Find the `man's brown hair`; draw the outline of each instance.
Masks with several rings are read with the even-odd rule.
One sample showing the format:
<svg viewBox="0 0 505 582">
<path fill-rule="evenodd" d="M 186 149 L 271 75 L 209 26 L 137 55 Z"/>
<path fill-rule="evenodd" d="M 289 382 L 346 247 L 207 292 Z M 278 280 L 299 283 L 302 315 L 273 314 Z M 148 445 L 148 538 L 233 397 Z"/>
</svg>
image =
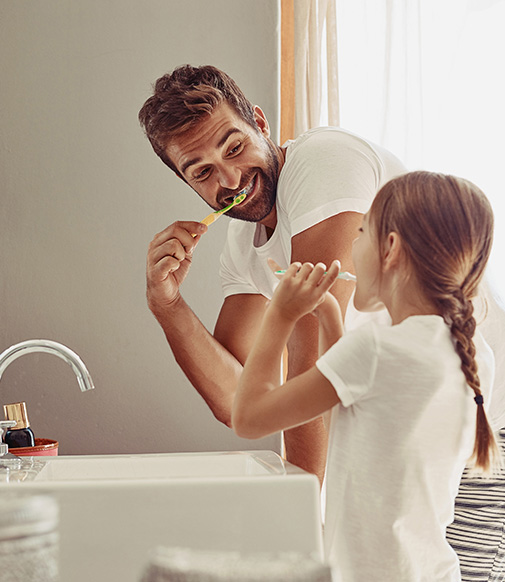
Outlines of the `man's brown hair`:
<svg viewBox="0 0 505 582">
<path fill-rule="evenodd" d="M 210 115 L 216 107 L 223 103 L 228 103 L 244 121 L 257 130 L 253 106 L 235 82 L 226 73 L 210 65 L 196 67 L 184 65 L 158 79 L 154 85 L 154 93 L 144 104 L 139 113 L 139 120 L 155 152 L 165 164 L 180 175 L 176 167 L 166 153 L 167 146 L 171 139 L 182 134 L 196 126 L 206 116 Z"/>
</svg>

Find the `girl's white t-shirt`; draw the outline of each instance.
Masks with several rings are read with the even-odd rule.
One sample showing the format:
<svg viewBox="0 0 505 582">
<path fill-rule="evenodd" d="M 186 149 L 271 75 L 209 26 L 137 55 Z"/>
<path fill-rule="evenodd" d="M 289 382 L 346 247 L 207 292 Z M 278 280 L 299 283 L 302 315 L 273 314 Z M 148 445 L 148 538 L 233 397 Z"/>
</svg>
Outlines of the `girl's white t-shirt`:
<svg viewBox="0 0 505 582">
<path fill-rule="evenodd" d="M 453 521 L 454 502 L 464 467 L 473 450 L 476 416 L 474 394 L 467 384 L 448 327 L 440 316 L 413 316 L 394 326 L 384 326 L 368 323 L 347 334 L 317 361 L 317 367 L 333 385 L 341 401 L 332 411 L 326 482 L 325 556 L 335 566 L 335 582 L 361 582 L 368 579 L 377 582 L 451 582 L 460 580 L 458 557 L 446 540 L 445 527 Z M 477 333 L 478 366 L 484 397 L 488 402 L 494 367 L 493 353 Z"/>
</svg>

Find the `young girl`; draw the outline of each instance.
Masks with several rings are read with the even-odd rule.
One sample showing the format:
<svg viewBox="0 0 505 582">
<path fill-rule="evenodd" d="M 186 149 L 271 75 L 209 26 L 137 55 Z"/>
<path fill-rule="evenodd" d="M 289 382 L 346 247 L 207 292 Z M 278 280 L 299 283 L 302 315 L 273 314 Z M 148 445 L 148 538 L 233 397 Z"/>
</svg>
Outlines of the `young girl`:
<svg viewBox="0 0 505 582">
<path fill-rule="evenodd" d="M 429 582 L 461 580 L 457 556 L 445 539 L 445 528 L 452 522 L 454 501 L 465 464 L 473 452 L 475 466 L 487 472 L 494 461 L 496 445 L 483 408 L 491 392 L 493 356 L 476 331 L 471 298 L 475 296 L 492 246 L 493 216 L 488 200 L 475 185 L 455 177 L 416 171 L 390 181 L 379 191 L 352 247 L 357 279 L 354 304 L 362 312 L 387 307 L 393 326 L 364 325 L 344 336 L 339 305 L 329 291 L 339 272 L 338 260 L 330 266 L 293 263 L 283 276 L 267 309 L 260 331 L 244 369 L 234 404 L 232 424 L 239 437 L 257 438 L 304 423 L 332 408 L 327 470 L 325 545 L 327 558 L 335 569 L 335 580 L 341 582 Z M 315 367 L 278 387 L 280 357 L 297 319 L 312 312 L 319 318 L 321 355 Z"/>
</svg>

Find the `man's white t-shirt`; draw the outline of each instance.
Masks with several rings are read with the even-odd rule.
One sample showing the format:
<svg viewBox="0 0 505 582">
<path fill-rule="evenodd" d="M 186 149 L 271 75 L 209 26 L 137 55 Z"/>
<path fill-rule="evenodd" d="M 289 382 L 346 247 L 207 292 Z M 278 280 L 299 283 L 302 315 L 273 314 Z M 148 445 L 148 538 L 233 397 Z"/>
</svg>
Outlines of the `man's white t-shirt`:
<svg viewBox="0 0 505 582">
<path fill-rule="evenodd" d="M 361 582 L 368 579 L 377 582 L 451 582 L 460 580 L 458 557 L 446 540 L 445 529 L 453 520 L 454 502 L 464 467 L 473 450 L 477 407 L 461 368 L 461 361 L 454 348 L 449 328 L 440 316 L 413 316 L 394 326 L 383 326 L 370 322 L 345 335 L 317 361 L 317 367 L 333 385 L 341 401 L 332 411 L 327 468 L 325 536 L 326 557 L 335 567 L 335 582 Z M 492 352 L 477 333 L 478 367 L 485 403 L 493 380 L 494 361 Z"/>
<path fill-rule="evenodd" d="M 271 238 L 267 241 L 263 225 L 232 219 L 229 226 L 227 241 L 221 257 L 220 275 L 225 296 L 243 293 L 259 293 L 270 299 L 278 281 L 268 266 L 267 259 L 272 258 L 283 268 L 287 268 L 291 262 L 291 241 L 292 237 L 336 214 L 352 211 L 364 214 L 369 210 L 372 201 L 380 187 L 390 179 L 407 171 L 400 161 L 385 149 L 370 143 L 356 135 L 336 127 L 323 127 L 308 131 L 287 145 L 285 162 L 280 173 L 277 189 L 277 225 Z M 349 312 L 357 313 L 350 301 Z"/>
</svg>

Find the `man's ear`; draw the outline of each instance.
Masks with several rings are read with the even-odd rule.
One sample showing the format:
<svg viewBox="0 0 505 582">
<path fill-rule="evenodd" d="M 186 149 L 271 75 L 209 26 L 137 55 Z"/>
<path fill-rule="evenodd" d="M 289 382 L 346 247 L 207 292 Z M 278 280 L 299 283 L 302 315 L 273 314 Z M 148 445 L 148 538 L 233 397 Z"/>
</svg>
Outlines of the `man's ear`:
<svg viewBox="0 0 505 582">
<path fill-rule="evenodd" d="M 383 271 L 385 272 L 393 268 L 397 268 L 400 264 L 404 256 L 401 236 L 396 232 L 390 232 L 387 238 L 385 246 L 385 252 L 382 264 Z"/>
<path fill-rule="evenodd" d="M 258 105 L 253 106 L 254 116 L 257 126 L 260 132 L 266 137 L 270 137 L 270 129 L 268 121 L 265 114 Z"/>
</svg>

